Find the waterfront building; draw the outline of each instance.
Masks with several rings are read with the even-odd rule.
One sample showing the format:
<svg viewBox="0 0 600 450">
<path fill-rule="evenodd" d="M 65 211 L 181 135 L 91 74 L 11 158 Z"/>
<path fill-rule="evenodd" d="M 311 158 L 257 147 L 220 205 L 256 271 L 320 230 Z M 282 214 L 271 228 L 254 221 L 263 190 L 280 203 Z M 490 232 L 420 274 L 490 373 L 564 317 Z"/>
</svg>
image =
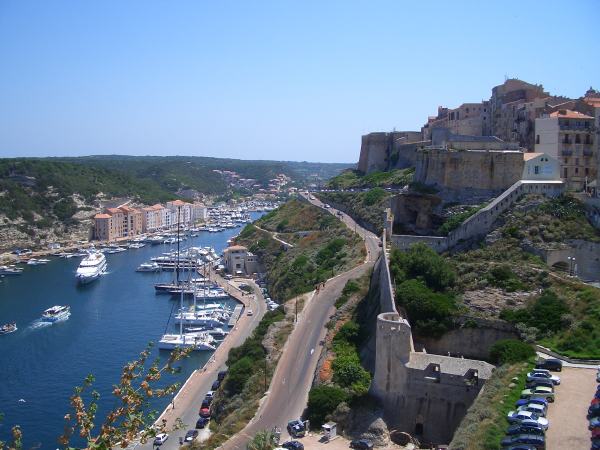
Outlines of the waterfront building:
<svg viewBox="0 0 600 450">
<path fill-rule="evenodd" d="M 104 241 L 108 241 L 112 240 L 116 237 L 112 221 L 112 215 L 105 213 L 95 214 L 94 220 L 95 218 L 94 237 L 95 239 Z"/>
<path fill-rule="evenodd" d="M 543 152 L 559 160 L 561 177 L 566 181 L 568 189 L 579 191 L 585 189 L 589 183 L 596 179 L 598 166 L 596 138 L 595 134 L 594 117 L 576 111 L 565 109 L 561 109 L 535 120 L 535 152 Z"/>
<path fill-rule="evenodd" d="M 190 225 L 192 221 L 192 206 L 190 203 L 184 202 L 180 200 L 175 200 L 166 203 L 166 208 L 170 210 L 171 216 L 169 219 L 169 227 L 175 225 L 178 220 L 178 213 L 179 215 L 179 222 L 184 225 Z"/>
<path fill-rule="evenodd" d="M 202 203 L 198 202 L 194 202 L 192 205 L 192 223 L 197 223 L 195 222 L 201 221 L 205 222 L 208 218 L 208 208 Z"/>
<path fill-rule="evenodd" d="M 162 207 L 156 208 L 152 206 L 142 208 L 142 229 L 144 233 L 149 232 L 153 232 L 161 227 L 161 216 L 158 209 L 162 209 Z"/>
<path fill-rule="evenodd" d="M 105 212 L 110 215 L 112 219 L 111 224 L 112 222 L 112 234 L 115 238 L 119 238 L 124 236 L 125 228 L 125 219 L 123 211 L 118 208 L 107 208 Z"/>
<path fill-rule="evenodd" d="M 250 252 L 248 250 L 245 246 L 235 245 L 227 248 L 224 252 L 224 260 L 225 270 L 230 274 L 239 276 L 248 275 L 258 272 L 259 265 L 257 256 Z"/>
<path fill-rule="evenodd" d="M 142 211 L 132 207 L 128 206 L 120 206 L 118 209 L 122 210 L 123 216 L 123 236 L 135 236 L 141 234 L 143 231 L 143 215 Z"/>
</svg>

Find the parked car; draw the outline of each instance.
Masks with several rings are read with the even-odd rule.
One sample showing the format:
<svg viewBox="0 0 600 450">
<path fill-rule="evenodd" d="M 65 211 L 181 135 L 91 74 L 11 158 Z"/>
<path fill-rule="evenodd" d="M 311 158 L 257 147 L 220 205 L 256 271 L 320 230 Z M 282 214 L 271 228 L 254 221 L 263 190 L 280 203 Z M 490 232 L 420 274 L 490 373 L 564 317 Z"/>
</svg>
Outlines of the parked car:
<svg viewBox="0 0 600 450">
<path fill-rule="evenodd" d="M 537 404 L 529 404 L 521 406 L 516 410 L 521 411 L 529 411 L 534 413 L 541 417 L 546 417 L 547 412 L 547 408 L 545 406 Z"/>
<path fill-rule="evenodd" d="M 592 439 L 591 442 L 591 448 L 592 450 L 596 450 L 600 449 L 600 439 Z"/>
<path fill-rule="evenodd" d="M 301 442 L 295 440 L 291 441 L 287 441 L 280 446 L 288 450 L 304 450 L 304 446 Z"/>
<path fill-rule="evenodd" d="M 220 386 L 220 382 L 218 379 L 214 381 L 211 387 L 212 392 L 213 391 L 216 391 L 219 387 Z"/>
<path fill-rule="evenodd" d="M 600 439 L 600 428 L 595 428 L 591 430 L 591 439 Z"/>
<path fill-rule="evenodd" d="M 201 408 L 199 412 L 199 415 L 204 418 L 210 418 L 211 415 L 210 408 L 203 407 L 205 408 Z"/>
<path fill-rule="evenodd" d="M 350 442 L 350 448 L 360 450 L 369 450 L 373 449 L 373 444 L 370 440 L 364 439 L 357 439 L 359 440 L 354 440 Z"/>
<path fill-rule="evenodd" d="M 526 389 L 521 392 L 521 398 L 540 397 L 545 398 L 549 402 L 554 402 L 554 394 L 553 389 L 543 386 L 537 386 L 530 388 Z"/>
<path fill-rule="evenodd" d="M 512 424 L 516 423 L 520 423 L 524 420 L 533 420 L 537 422 L 542 428 L 547 429 L 548 427 L 548 421 L 546 418 L 540 417 L 536 414 L 529 411 L 510 411 L 507 416 L 508 422 Z"/>
<path fill-rule="evenodd" d="M 214 395 L 214 390 L 211 390 L 207 392 L 205 396 L 206 399 L 213 399 Z"/>
<path fill-rule="evenodd" d="M 202 402 L 201 407 L 202 408 L 209 408 L 211 403 L 212 403 L 212 399 L 209 399 L 211 400 L 205 398 Z"/>
<path fill-rule="evenodd" d="M 538 360 L 535 365 L 536 369 L 545 369 L 547 370 L 561 372 L 562 370 L 562 365 L 563 365 L 562 361 L 558 359 L 550 358 L 551 359 L 546 359 Z"/>
<path fill-rule="evenodd" d="M 536 447 L 532 445 L 526 444 L 517 444 L 509 447 L 505 447 L 505 449 L 503 450 L 536 450 Z"/>
<path fill-rule="evenodd" d="M 600 417 L 600 404 L 594 404 L 596 405 L 591 405 L 588 409 L 588 414 L 587 416 L 588 420 L 592 420 L 591 419 Z"/>
<path fill-rule="evenodd" d="M 527 374 L 527 381 L 547 380 L 551 381 L 555 385 L 560 385 L 560 377 L 553 375 L 547 370 L 543 370 L 535 370 Z"/>
<path fill-rule="evenodd" d="M 209 422 L 209 418 L 204 417 L 200 417 L 197 421 L 196 423 L 196 427 L 195 428 L 199 429 L 203 429 Z"/>
<path fill-rule="evenodd" d="M 535 421 L 530 420 L 528 421 L 524 421 L 520 423 L 511 425 L 508 428 L 506 432 L 507 435 L 525 434 L 533 434 L 544 435 L 544 429 Z"/>
<path fill-rule="evenodd" d="M 522 434 L 518 435 L 508 436 L 501 441 L 502 447 L 507 447 L 512 446 L 515 444 L 526 444 L 534 446 L 537 449 L 545 449 L 545 437 L 540 435 L 530 434 Z"/>
<path fill-rule="evenodd" d="M 156 436 L 153 443 L 154 446 L 161 446 L 168 438 L 169 437 L 167 433 L 161 433 L 157 435 Z"/>
<path fill-rule="evenodd" d="M 194 429 L 194 430 L 188 430 L 184 438 L 184 442 L 192 442 L 197 437 L 199 433 L 198 430 Z"/>
<path fill-rule="evenodd" d="M 537 379 L 539 380 L 527 381 L 526 383 L 526 387 L 529 388 L 533 388 L 538 386 L 542 386 L 550 388 L 554 393 L 554 384 L 551 380 L 541 379 Z"/>
<path fill-rule="evenodd" d="M 600 417 L 594 417 L 589 420 L 589 425 L 588 429 L 590 429 L 590 430 L 597 427 L 600 427 Z"/>
<path fill-rule="evenodd" d="M 305 436 L 306 431 L 304 423 L 300 420 L 292 420 L 288 422 L 287 427 L 287 431 L 292 438 L 303 437 Z"/>
<path fill-rule="evenodd" d="M 537 397 L 529 397 L 531 398 L 521 399 L 517 400 L 516 404 L 515 405 L 517 408 L 524 405 L 531 404 L 539 404 L 545 406 L 546 408 L 548 407 L 548 403 L 546 399 L 545 398 Z"/>
<path fill-rule="evenodd" d="M 249 316 L 253 316 L 253 311 L 252 309 L 248 309 L 247 314 Z"/>
<path fill-rule="evenodd" d="M 228 372 L 227 370 L 223 370 L 225 371 L 220 371 L 218 374 L 218 378 L 216 378 L 220 381 L 224 381 L 223 380 L 226 376 Z"/>
<path fill-rule="evenodd" d="M 234 277 L 230 274 L 226 274 L 224 278 L 227 280 L 232 280 L 233 278 Z"/>
</svg>

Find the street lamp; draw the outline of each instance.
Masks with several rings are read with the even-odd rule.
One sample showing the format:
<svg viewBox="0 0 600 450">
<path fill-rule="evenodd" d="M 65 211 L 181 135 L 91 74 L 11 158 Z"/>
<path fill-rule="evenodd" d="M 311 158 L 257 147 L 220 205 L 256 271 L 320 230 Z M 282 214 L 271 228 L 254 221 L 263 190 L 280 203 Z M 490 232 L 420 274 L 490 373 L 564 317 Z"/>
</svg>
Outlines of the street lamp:
<svg viewBox="0 0 600 450">
<path fill-rule="evenodd" d="M 567 258 L 569 262 L 569 275 L 573 277 L 575 264 L 576 263 L 576 259 L 573 255 L 573 257 L 569 256 Z"/>
</svg>

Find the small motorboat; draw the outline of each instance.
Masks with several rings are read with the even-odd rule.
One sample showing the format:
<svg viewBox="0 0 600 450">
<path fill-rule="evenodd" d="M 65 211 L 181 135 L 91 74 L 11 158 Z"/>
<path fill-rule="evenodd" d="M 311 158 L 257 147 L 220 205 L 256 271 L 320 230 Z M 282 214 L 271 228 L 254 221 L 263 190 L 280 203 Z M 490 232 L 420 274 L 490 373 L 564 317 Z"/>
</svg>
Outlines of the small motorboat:
<svg viewBox="0 0 600 450">
<path fill-rule="evenodd" d="M 8 323 L 1 326 L 0 327 L 0 335 L 9 334 L 14 332 L 18 329 L 15 322 L 11 322 L 13 323 Z"/>
</svg>

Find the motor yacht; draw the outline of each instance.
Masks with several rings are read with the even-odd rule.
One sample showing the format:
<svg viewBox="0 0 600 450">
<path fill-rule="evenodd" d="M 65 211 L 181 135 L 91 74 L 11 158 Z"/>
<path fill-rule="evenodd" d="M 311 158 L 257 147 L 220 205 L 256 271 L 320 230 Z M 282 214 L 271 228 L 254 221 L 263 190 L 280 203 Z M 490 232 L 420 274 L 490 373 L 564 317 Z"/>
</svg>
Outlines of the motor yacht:
<svg viewBox="0 0 600 450">
<path fill-rule="evenodd" d="M 82 260 L 76 272 L 76 278 L 80 284 L 87 284 L 97 279 L 106 272 L 107 266 L 106 258 L 104 254 L 93 249 L 88 252 L 86 257 Z"/>
<path fill-rule="evenodd" d="M 70 315 L 70 307 L 67 305 L 62 306 L 56 305 L 44 311 L 42 315 L 42 321 L 51 323 L 68 319 Z"/>
<path fill-rule="evenodd" d="M 14 332 L 18 329 L 15 322 L 11 322 L 13 323 L 7 323 L 1 326 L 0 327 L 0 335 L 9 334 Z"/>
</svg>

